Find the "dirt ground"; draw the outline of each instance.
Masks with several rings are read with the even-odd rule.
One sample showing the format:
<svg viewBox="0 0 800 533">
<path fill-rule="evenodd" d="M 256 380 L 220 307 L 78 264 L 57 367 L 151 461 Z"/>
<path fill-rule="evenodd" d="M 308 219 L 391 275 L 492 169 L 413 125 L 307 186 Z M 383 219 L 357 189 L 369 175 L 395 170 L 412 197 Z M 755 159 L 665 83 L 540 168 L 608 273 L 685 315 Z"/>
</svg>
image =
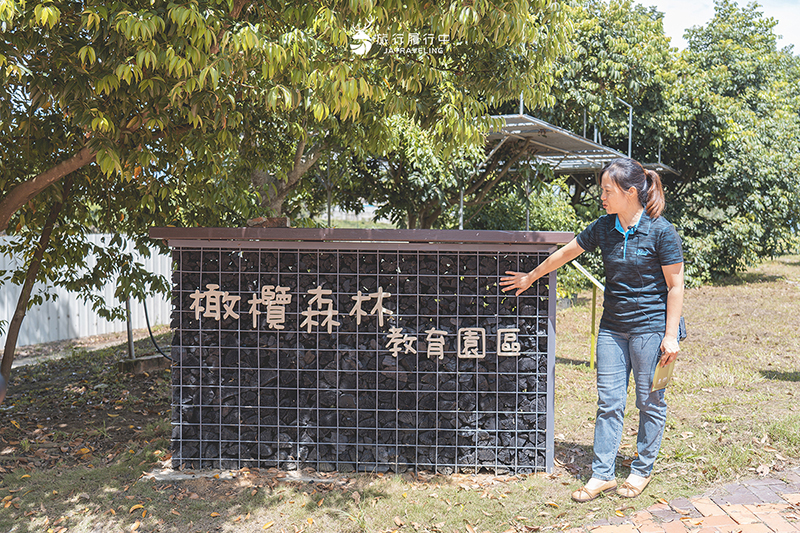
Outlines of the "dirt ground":
<svg viewBox="0 0 800 533">
<path fill-rule="evenodd" d="M 0 473 L 12 470 L 18 465 L 42 468 L 74 464 L 108 464 L 124 451 L 129 442 L 139 440 L 144 433 L 151 437 L 168 437 L 169 417 L 169 370 L 137 375 L 118 371 L 116 365 L 118 361 L 128 357 L 126 333 L 116 333 L 28 346 L 19 348 L 13 366 L 8 395 L 0 409 Z M 137 357 L 156 353 L 146 330 L 137 330 L 134 335 Z M 162 327 L 159 341 L 162 349 L 168 354 L 169 338 Z"/>
<path fill-rule="evenodd" d="M 133 511 L 140 499 L 157 518 L 149 531 L 185 531 L 184 522 L 193 519 L 197 531 L 219 530 L 215 521 L 227 518 L 233 531 L 257 531 L 275 520 L 275 526 L 305 522 L 311 513 L 317 521 L 333 501 L 349 512 L 361 509 L 363 513 L 332 515 L 338 524 L 392 515 L 412 499 L 414 482 L 427 480 L 419 474 L 383 490 L 397 497 L 369 500 L 370 508 L 353 506 L 354 494 L 377 496 L 378 477 L 251 469 L 182 478 L 183 472 L 170 472 L 170 369 L 137 375 L 117 370 L 117 361 L 128 357 L 124 333 L 20 348 L 6 400 L 0 407 L 0 488 L 6 487 L 15 525 L 30 519 L 31 528 L 13 531 L 37 531 L 45 513 L 50 526 L 69 511 L 72 522 L 98 520 L 104 530 L 120 530 L 122 516 L 135 526 Z M 800 333 L 795 319 L 800 313 L 800 255 L 774 260 L 733 280 L 687 291 L 684 311 L 689 331 L 669 393 L 670 413 L 657 474 L 641 506 L 658 497 L 666 499 L 702 492 L 709 486 L 743 477 L 777 474 L 800 464 L 800 408 L 796 405 L 800 375 Z M 447 500 L 468 494 L 457 487 L 468 482 L 490 492 L 496 489 L 508 507 L 526 509 L 531 493 L 543 502 L 537 520 L 581 522 L 618 511 L 611 499 L 592 513 L 563 504 L 581 479 L 589 475 L 595 402 L 594 373 L 588 366 L 590 308 L 587 294 L 581 294 L 577 306 L 557 313 L 555 417 L 555 469 L 543 485 L 532 478 L 454 475 L 424 485 Z M 39 507 L 52 490 L 50 476 L 96 479 L 69 493 L 62 503 L 48 505 L 47 514 Z M 623 439 L 621 470 L 635 451 L 635 409 L 631 409 Z M 143 330 L 137 333 L 137 356 L 157 353 Z M 149 484 L 128 488 L 143 474 L 164 473 Z M 162 329 L 157 341 L 165 349 L 170 343 L 169 333 Z M 510 512 L 477 506 L 479 514 Z M 241 530 L 250 513 L 257 526 Z M 98 509 L 82 515 L 90 499 Z M 15 504 L 17 492 L 33 501 L 26 509 L 24 496 Z M 116 487 L 107 478 L 122 479 Z M 115 528 L 104 529 L 115 519 Z"/>
<path fill-rule="evenodd" d="M 115 332 L 105 334 L 24 346 L 17 348 L 12 368 L 33 364 L 45 361 L 64 358 L 76 350 L 94 351 L 127 342 L 127 332 Z M 132 331 L 134 341 L 149 338 L 149 333 L 145 328 Z M 154 334 L 163 333 L 167 329 L 163 326 L 154 330 Z"/>
</svg>

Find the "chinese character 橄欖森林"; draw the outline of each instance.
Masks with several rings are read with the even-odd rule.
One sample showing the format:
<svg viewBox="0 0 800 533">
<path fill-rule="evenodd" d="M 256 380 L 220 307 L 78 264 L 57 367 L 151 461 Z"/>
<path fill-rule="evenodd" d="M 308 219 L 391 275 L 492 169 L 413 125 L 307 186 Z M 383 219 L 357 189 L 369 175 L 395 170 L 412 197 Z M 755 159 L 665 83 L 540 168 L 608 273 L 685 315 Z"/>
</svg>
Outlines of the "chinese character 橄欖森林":
<svg viewBox="0 0 800 533">
<path fill-rule="evenodd" d="M 338 315 L 338 311 L 333 308 L 333 299 L 322 297 L 333 294 L 331 289 L 323 289 L 321 285 L 316 288 L 306 291 L 314 297 L 308 303 L 308 307 L 306 311 L 302 311 L 301 314 L 306 317 L 299 327 L 307 326 L 307 332 L 311 333 L 311 328 L 320 324 L 314 318 L 318 316 L 325 316 L 321 326 L 327 327 L 327 333 L 331 333 L 333 326 L 338 326 L 341 324 L 333 318 Z M 312 309 L 315 303 L 317 304 L 317 309 Z"/>
<path fill-rule="evenodd" d="M 284 329 L 285 319 L 286 315 L 285 306 L 291 303 L 292 295 L 287 293 L 291 288 L 279 286 L 266 285 L 262 287 L 260 297 L 258 293 L 253 293 L 253 298 L 247 301 L 251 304 L 250 311 L 253 318 L 253 328 L 257 328 L 257 317 L 262 314 L 258 307 L 260 305 L 266 305 L 266 316 L 268 327 L 274 329 L 280 330 Z"/>
<path fill-rule="evenodd" d="M 211 317 L 218 321 L 231 317 L 238 320 L 239 316 L 234 310 L 234 307 L 241 298 L 240 296 L 232 296 L 226 291 L 219 291 L 219 285 L 213 284 L 206 284 L 207 291 L 201 292 L 197 288 L 193 293 L 189 295 L 193 301 L 190 307 L 195 313 L 195 319 L 199 320 L 201 311 L 204 317 Z M 201 305 L 201 300 L 205 300 L 206 306 Z"/>
<path fill-rule="evenodd" d="M 353 316 L 355 313 L 356 320 L 356 324 L 359 325 L 361 324 L 361 318 L 368 315 L 368 313 L 362 309 L 362 303 L 370 300 L 370 295 L 365 295 L 359 290 L 355 296 L 351 296 L 351 299 L 355 301 L 355 303 L 349 313 L 349 316 Z"/>
<path fill-rule="evenodd" d="M 392 315 L 393 312 L 383 306 L 384 299 L 389 298 L 392 294 L 384 291 L 380 286 L 377 292 L 365 295 L 359 290 L 356 295 L 351 297 L 355 302 L 349 313 L 349 317 L 355 315 L 356 319 L 356 324 L 360 326 L 362 317 L 369 315 L 378 315 L 378 320 L 379 326 L 383 326 L 384 320 L 384 315 Z M 376 303 L 368 314 L 362 307 L 362 302 L 366 302 L 374 298 Z"/>
</svg>

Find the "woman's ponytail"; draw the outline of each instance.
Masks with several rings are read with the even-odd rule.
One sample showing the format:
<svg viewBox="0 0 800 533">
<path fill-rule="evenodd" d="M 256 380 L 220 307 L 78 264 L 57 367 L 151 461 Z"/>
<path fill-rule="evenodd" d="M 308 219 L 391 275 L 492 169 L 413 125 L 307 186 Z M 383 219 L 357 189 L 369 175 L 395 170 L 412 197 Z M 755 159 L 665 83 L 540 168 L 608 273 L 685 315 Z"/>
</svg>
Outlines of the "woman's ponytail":
<svg viewBox="0 0 800 533">
<path fill-rule="evenodd" d="M 647 169 L 640 163 L 630 158 L 617 158 L 604 165 L 601 171 L 601 176 L 607 176 L 623 191 L 629 191 L 632 186 L 636 190 L 640 204 L 644 207 L 648 215 L 652 219 L 659 218 L 665 207 L 665 197 L 660 175 L 655 171 Z"/>
<path fill-rule="evenodd" d="M 665 204 L 665 197 L 660 175 L 655 171 L 644 168 L 647 186 L 647 198 L 645 208 L 649 217 L 653 219 L 658 218 L 664 210 Z"/>
</svg>

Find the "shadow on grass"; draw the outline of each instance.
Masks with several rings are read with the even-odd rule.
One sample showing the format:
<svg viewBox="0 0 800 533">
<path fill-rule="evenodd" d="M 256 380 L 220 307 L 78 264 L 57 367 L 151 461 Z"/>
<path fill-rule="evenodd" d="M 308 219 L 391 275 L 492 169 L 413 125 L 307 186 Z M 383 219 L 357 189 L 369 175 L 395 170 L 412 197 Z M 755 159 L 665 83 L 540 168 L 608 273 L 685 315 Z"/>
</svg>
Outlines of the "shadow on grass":
<svg viewBox="0 0 800 533">
<path fill-rule="evenodd" d="M 364 530 L 359 525 L 378 500 L 390 498 L 390 494 L 369 483 L 376 478 L 360 477 L 346 487 L 332 479 L 330 483 L 298 482 L 276 482 L 276 478 L 255 476 L 249 482 L 241 480 L 217 480 L 205 477 L 171 482 L 142 480 L 137 479 L 135 463 L 120 463 L 101 468 L 71 468 L 57 471 L 55 479 L 47 480 L 53 472 L 32 470 L 29 476 L 23 469 L 6 475 L 3 490 L 11 494 L 11 508 L 0 515 L 0 530 L 21 533 L 60 531 L 59 526 L 84 531 L 157 531 L 171 533 L 190 531 L 231 530 L 246 532 L 261 531 L 265 523 L 274 522 L 276 532 L 293 524 L 313 523 L 326 524 L 346 533 Z"/>
<path fill-rule="evenodd" d="M 713 285 L 725 287 L 728 286 L 739 286 L 748 284 L 767 283 L 785 280 L 787 278 L 782 275 L 767 274 L 756 272 L 746 272 L 735 275 L 714 280 Z"/>
<path fill-rule="evenodd" d="M 555 357 L 556 364 L 561 364 L 565 365 L 589 367 L 590 365 L 589 361 L 585 360 L 574 359 L 559 357 Z"/>
<path fill-rule="evenodd" d="M 770 370 L 761 370 L 760 373 L 765 379 L 776 381 L 800 382 L 800 371 L 787 372 Z"/>
<path fill-rule="evenodd" d="M 576 307 L 591 306 L 591 291 L 587 292 L 589 293 L 584 293 L 577 296 L 577 297 L 568 299 L 568 303 L 560 303 L 563 301 L 559 298 L 559 303 L 564 306 L 558 309 L 563 310 L 567 309 L 571 307 Z M 597 299 L 599 304 L 602 298 L 602 293 L 599 293 Z"/>
<path fill-rule="evenodd" d="M 582 479 L 591 477 L 591 464 L 593 456 L 593 447 L 589 445 L 572 442 L 562 441 L 556 440 L 554 444 L 554 455 L 558 465 L 559 462 L 563 468 L 573 476 Z"/>
</svg>

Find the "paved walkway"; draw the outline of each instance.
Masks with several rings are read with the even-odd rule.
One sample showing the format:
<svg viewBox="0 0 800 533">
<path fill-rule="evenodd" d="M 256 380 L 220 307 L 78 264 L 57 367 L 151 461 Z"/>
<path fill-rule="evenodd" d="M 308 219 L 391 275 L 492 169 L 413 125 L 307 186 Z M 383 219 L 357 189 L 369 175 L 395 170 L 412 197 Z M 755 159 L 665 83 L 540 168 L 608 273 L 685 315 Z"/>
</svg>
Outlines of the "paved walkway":
<svg viewBox="0 0 800 533">
<path fill-rule="evenodd" d="M 800 533 L 800 468 L 767 477 L 729 484 L 698 497 L 677 499 L 668 504 L 658 503 L 627 517 L 617 517 L 580 528 L 571 529 L 568 533 L 584 533 L 588 531 L 596 533 Z"/>
</svg>

